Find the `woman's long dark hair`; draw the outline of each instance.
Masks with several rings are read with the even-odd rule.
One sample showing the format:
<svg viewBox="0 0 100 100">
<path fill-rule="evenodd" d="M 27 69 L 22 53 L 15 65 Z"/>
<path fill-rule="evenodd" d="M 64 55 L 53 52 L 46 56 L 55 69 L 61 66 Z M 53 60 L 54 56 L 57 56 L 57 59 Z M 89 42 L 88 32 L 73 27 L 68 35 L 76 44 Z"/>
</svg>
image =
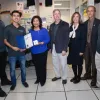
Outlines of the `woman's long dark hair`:
<svg viewBox="0 0 100 100">
<path fill-rule="evenodd" d="M 72 15 L 71 20 L 71 25 L 73 25 L 74 21 L 73 23 L 73 19 L 76 13 L 77 14 L 79 15 L 79 24 L 82 24 L 82 21 L 81 16 L 79 12 L 76 12 Z"/>
<path fill-rule="evenodd" d="M 41 20 L 40 16 L 36 15 L 38 16 L 33 16 L 33 18 L 31 20 L 32 27 L 31 27 L 34 31 L 34 26 L 33 22 L 36 17 L 39 21 L 39 27 L 41 30 L 42 26 L 42 18 Z"/>
</svg>

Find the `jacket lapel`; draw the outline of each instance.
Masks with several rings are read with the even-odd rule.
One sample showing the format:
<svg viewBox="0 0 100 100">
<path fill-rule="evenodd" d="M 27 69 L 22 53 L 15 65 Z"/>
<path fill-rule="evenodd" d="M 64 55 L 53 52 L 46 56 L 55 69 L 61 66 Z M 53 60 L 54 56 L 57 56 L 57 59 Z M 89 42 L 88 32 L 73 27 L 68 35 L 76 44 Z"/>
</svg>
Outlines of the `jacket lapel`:
<svg viewBox="0 0 100 100">
<path fill-rule="evenodd" d="M 92 34 L 95 33 L 96 23 L 96 19 L 95 17 L 92 29 Z"/>
<path fill-rule="evenodd" d="M 61 29 L 62 24 L 62 20 L 61 20 L 58 27 L 57 31 L 57 35 Z"/>
</svg>

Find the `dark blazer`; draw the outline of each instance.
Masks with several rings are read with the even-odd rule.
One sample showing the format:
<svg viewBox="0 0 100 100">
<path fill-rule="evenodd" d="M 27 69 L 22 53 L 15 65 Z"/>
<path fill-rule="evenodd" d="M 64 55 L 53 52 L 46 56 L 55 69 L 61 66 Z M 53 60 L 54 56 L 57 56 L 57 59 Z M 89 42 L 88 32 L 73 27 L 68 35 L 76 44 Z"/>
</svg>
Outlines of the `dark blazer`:
<svg viewBox="0 0 100 100">
<path fill-rule="evenodd" d="M 98 32 L 98 27 L 100 23 L 100 20 L 96 18 L 95 17 L 92 30 L 91 41 L 92 51 L 95 56 L 97 46 Z M 85 30 L 86 36 L 86 40 L 87 40 L 88 26 L 88 20 L 85 22 L 84 23 Z"/>
<path fill-rule="evenodd" d="M 3 21 L 0 20 L 0 52 L 6 51 L 6 47 L 4 43 L 4 32 L 5 26 L 3 22 Z"/>
<path fill-rule="evenodd" d="M 62 51 L 67 51 L 67 49 L 69 41 L 69 24 L 68 23 L 61 20 L 59 25 L 58 28 L 57 33 L 55 39 L 55 48 L 57 53 L 62 53 Z M 53 45 L 53 39 L 54 33 L 53 29 L 54 31 L 54 26 L 55 24 L 54 23 L 50 25 L 50 31 L 49 29 L 50 38 L 49 49 L 51 49 L 52 51 Z"/>
<path fill-rule="evenodd" d="M 67 61 L 68 59 L 67 63 L 68 61 L 68 64 L 79 65 L 83 64 L 83 56 L 80 56 L 79 53 L 84 53 L 85 49 L 86 42 L 84 30 L 84 26 L 81 24 L 80 24 L 77 29 L 76 32 L 76 37 L 74 38 L 70 38 L 69 47 L 69 53 Z M 70 28 L 70 32 L 73 30 L 71 25 Z"/>
<path fill-rule="evenodd" d="M 99 23 L 98 32 L 98 38 L 97 43 L 97 47 L 96 51 L 100 54 L 100 25 Z"/>
</svg>

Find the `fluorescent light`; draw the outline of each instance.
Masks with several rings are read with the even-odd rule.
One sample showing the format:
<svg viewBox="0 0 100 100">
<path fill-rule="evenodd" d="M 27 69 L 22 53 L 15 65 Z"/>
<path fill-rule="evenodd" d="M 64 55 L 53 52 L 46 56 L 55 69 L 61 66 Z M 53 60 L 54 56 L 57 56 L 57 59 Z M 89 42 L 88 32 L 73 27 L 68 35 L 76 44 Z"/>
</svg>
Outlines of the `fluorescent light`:
<svg viewBox="0 0 100 100">
<path fill-rule="evenodd" d="M 63 4 L 59 3 L 61 4 L 53 4 L 57 6 L 61 6 Z"/>
</svg>

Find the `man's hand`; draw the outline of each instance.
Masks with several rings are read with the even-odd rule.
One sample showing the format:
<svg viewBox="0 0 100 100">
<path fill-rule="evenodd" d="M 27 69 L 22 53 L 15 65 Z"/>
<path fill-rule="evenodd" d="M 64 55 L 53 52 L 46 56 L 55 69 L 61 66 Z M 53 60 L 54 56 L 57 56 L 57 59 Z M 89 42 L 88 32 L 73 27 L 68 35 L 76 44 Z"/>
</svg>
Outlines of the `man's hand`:
<svg viewBox="0 0 100 100">
<path fill-rule="evenodd" d="M 20 52 L 23 52 L 27 49 L 20 49 Z"/>
<path fill-rule="evenodd" d="M 53 50 L 49 49 L 49 52 L 52 53 L 52 51 Z"/>
<path fill-rule="evenodd" d="M 13 47 L 11 48 L 15 51 L 19 51 L 20 49 L 17 47 Z"/>
<path fill-rule="evenodd" d="M 83 56 L 83 53 L 79 53 L 80 56 Z"/>
<path fill-rule="evenodd" d="M 66 55 L 66 51 L 62 51 L 62 56 L 65 56 Z"/>
</svg>

